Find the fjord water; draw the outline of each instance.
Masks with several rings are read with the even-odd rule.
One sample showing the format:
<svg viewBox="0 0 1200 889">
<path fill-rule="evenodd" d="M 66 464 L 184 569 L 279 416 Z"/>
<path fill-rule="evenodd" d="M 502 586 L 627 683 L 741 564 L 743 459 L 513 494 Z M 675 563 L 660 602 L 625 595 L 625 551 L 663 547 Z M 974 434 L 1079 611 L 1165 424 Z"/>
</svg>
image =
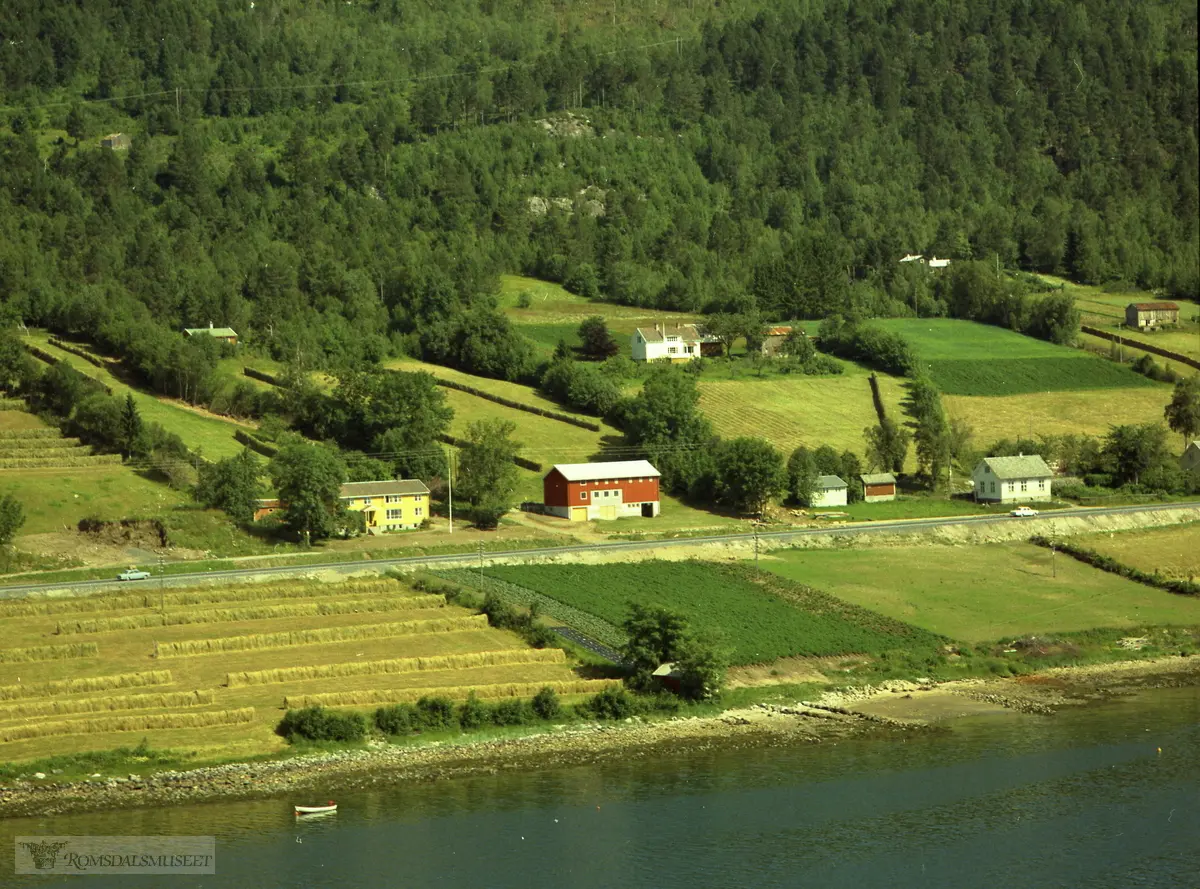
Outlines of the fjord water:
<svg viewBox="0 0 1200 889">
<path fill-rule="evenodd" d="M 1051 716 L 1002 716 L 962 720 L 943 731 L 830 743 L 748 748 L 670 748 L 587 767 L 546 767 L 420 784 L 376 785 L 366 792 L 323 788 L 313 799 L 337 796 L 338 815 L 298 824 L 290 813 L 291 798 L 3 822 L 6 870 L 11 875 L 12 837 L 22 834 L 217 834 L 218 875 L 201 877 L 90 877 L 87 886 L 350 887 L 683 887 L 854 887 L 1089 887 L 1099 889 L 1200 887 L 1200 688 L 1148 692 Z M 64 886 L 77 878 L 7 877 L 13 885 Z"/>
</svg>

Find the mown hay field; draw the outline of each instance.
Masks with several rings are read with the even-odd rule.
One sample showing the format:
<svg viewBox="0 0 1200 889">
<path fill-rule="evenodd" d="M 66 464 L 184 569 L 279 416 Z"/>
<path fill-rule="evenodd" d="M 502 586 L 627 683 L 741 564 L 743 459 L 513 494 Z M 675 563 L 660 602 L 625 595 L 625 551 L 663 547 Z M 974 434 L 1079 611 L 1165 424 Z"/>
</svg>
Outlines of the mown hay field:
<svg viewBox="0 0 1200 889">
<path fill-rule="evenodd" d="M 1162 422 L 1164 408 L 1170 397 L 1170 388 L 1163 386 L 1104 390 L 1064 391 L 1004 396 L 976 396 L 948 395 L 943 397 L 943 403 L 950 418 L 965 420 L 973 429 L 975 446 L 984 447 L 1000 439 L 1045 434 L 1085 433 L 1104 436 L 1114 424 Z M 1168 442 L 1173 448 L 1179 445 L 1173 436 Z"/>
<path fill-rule="evenodd" d="M 1116 533 L 1098 533 L 1075 538 L 1073 542 L 1111 557 L 1120 562 L 1147 572 L 1159 572 L 1168 579 L 1200 579 L 1200 524 L 1193 523 L 1180 526 Z"/>
<path fill-rule="evenodd" d="M 848 450 L 861 454 L 864 449 L 863 430 L 878 423 L 866 370 L 849 362 L 843 362 L 847 371 L 839 376 L 817 377 L 800 375 L 724 380 L 705 378 L 699 382 L 700 407 L 721 437 L 751 436 L 765 438 L 787 455 L 800 443 L 812 447 L 829 444 L 839 451 Z M 897 422 L 904 420 L 900 404 L 904 394 L 902 379 L 878 373 L 885 408 Z"/>
<path fill-rule="evenodd" d="M 282 715 L 284 699 L 328 695 L 353 695 L 341 706 L 356 706 L 357 699 L 406 700 L 417 689 L 444 689 L 449 696 L 464 699 L 473 688 L 523 688 L 548 684 L 572 694 L 580 678 L 559 650 L 533 650 L 513 633 L 489 628 L 485 617 L 445 603 L 444 597 L 422 593 L 392 579 L 362 579 L 330 584 L 301 580 L 186 590 L 109 593 L 73 600 L 62 598 L 0 602 L 0 748 L 3 760 L 18 761 L 64 753 L 135 746 L 144 736 L 152 748 L 197 752 L 203 757 L 268 753 L 285 745 L 272 731 Z M 96 631 L 56 635 L 59 623 Z M 48 660 L 23 659 L 58 654 L 68 655 Z"/>
<path fill-rule="evenodd" d="M 1005 639 L 1029 634 L 1076 631 L 1105 627 L 1136 629 L 1146 625 L 1200 625 L 1200 600 L 1174 595 L 1099 570 L 1025 542 L 961 547 L 939 546 L 880 548 L 865 550 L 794 550 L 774 553 L 762 560 L 762 566 L 782 576 L 825 590 L 844 600 L 946 636 L 971 642 Z"/>
<path fill-rule="evenodd" d="M 1082 350 L 1059 346 L 997 327 L 968 321 L 943 319 L 886 319 L 870 322 L 876 326 L 901 335 L 911 343 L 919 359 L 941 391 L 948 395 L 981 395 L 997 396 L 1072 390 L 1105 389 L 1162 386 L 1126 368 Z"/>
<path fill-rule="evenodd" d="M 817 656 L 850 653 L 875 653 L 891 649 L 935 644 L 934 636 L 900 622 L 853 606 L 845 606 L 831 597 L 791 585 L 755 583 L 752 572 L 736 566 L 699 562 L 644 562 L 629 564 L 495 566 L 487 574 L 509 583 L 524 587 L 620 626 L 628 616 L 631 602 L 668 608 L 686 616 L 694 628 L 728 650 L 733 664 L 762 663 L 793 655 Z"/>
</svg>

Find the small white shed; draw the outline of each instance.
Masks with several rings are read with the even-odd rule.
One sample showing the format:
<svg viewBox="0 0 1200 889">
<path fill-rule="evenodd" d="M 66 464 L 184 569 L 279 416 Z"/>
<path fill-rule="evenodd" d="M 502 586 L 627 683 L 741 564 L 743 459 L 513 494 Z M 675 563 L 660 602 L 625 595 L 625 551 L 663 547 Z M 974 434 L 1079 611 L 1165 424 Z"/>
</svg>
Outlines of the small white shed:
<svg viewBox="0 0 1200 889">
<path fill-rule="evenodd" d="M 824 475 L 818 477 L 809 503 L 810 507 L 846 506 L 848 501 L 848 483 L 836 475 Z"/>
</svg>

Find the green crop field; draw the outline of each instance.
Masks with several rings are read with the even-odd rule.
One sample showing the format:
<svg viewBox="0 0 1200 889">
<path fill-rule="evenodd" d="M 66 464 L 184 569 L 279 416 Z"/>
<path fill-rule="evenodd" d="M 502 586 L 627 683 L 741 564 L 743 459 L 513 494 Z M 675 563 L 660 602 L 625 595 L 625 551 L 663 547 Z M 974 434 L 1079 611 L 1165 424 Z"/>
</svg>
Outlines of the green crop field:
<svg viewBox="0 0 1200 889">
<path fill-rule="evenodd" d="M 967 641 L 988 641 L 1035 633 L 1065 632 L 1107 627 L 1135 629 L 1144 625 L 1200 625 L 1200 600 L 1174 595 L 1102 571 L 1028 543 L 1009 543 L 959 547 L 936 546 L 880 548 L 865 550 L 793 550 L 775 553 L 761 561 L 763 566 L 784 577 L 809 584 L 858 605 L 940 634 Z"/>
<path fill-rule="evenodd" d="M 1200 580 L 1200 523 L 1190 523 L 1180 526 L 1115 533 L 1101 533 L 1085 535 L 1073 538 L 1073 542 L 1111 557 L 1123 563 L 1147 572 L 1160 572 L 1165 578 Z"/>
<path fill-rule="evenodd" d="M 918 357 L 942 392 L 949 395 L 1013 395 L 1068 390 L 1106 389 L 1161 386 L 1126 368 L 1081 350 L 1062 347 L 993 326 L 952 319 L 885 319 L 871 323 L 903 336 L 913 345 Z"/>
<path fill-rule="evenodd" d="M 163 397 L 158 397 L 129 386 L 106 369 L 97 367 L 77 356 L 54 347 L 48 343 L 49 336 L 44 331 L 30 331 L 27 338 L 42 349 L 67 363 L 78 371 L 111 387 L 116 397 L 123 399 L 130 392 L 144 421 L 159 423 L 165 429 L 178 435 L 189 448 L 210 459 L 218 459 L 238 454 L 244 447 L 232 437 L 236 429 L 249 427 Z"/>
<path fill-rule="evenodd" d="M 535 591 L 618 626 L 626 619 L 630 602 L 666 607 L 686 615 L 693 627 L 731 649 L 734 664 L 762 663 L 786 656 L 877 652 L 894 648 L 936 644 L 936 638 L 911 626 L 862 609 L 841 605 L 833 598 L 789 584 L 784 587 L 786 598 L 751 580 L 752 574 L 741 567 L 699 562 L 644 562 L 627 564 L 494 566 L 487 575 Z"/>
<path fill-rule="evenodd" d="M 722 437 L 755 436 L 765 438 L 786 454 L 800 444 L 811 446 L 829 444 L 839 451 L 848 450 L 861 454 L 864 448 L 862 430 L 877 423 L 866 369 L 844 361 L 846 372 L 839 376 L 817 377 L 799 375 L 727 380 L 705 377 L 699 383 L 701 409 L 711 419 L 716 430 Z M 897 419 L 901 418 L 900 403 L 904 395 L 903 380 L 883 373 L 878 375 L 886 409 Z"/>
</svg>

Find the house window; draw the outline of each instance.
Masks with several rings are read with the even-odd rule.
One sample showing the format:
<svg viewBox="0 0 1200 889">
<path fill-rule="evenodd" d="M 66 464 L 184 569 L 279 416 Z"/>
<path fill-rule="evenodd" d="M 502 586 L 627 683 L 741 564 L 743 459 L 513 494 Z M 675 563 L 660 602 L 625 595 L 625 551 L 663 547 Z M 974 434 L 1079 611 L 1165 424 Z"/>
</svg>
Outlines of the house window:
<svg viewBox="0 0 1200 889">
<path fill-rule="evenodd" d="M 1021 480 L 1020 485 L 1021 491 L 1024 492 L 1027 490 L 1027 481 L 1025 480 Z"/>
<path fill-rule="evenodd" d="M 695 347 L 691 345 L 688 345 L 684 347 L 685 349 L 685 353 L 690 355 L 694 353 L 694 349 Z"/>
<path fill-rule="evenodd" d="M 994 481 L 993 480 L 990 484 L 990 492 L 994 494 L 996 490 L 996 486 Z"/>
<path fill-rule="evenodd" d="M 1038 486 L 1039 490 L 1044 490 L 1045 486 L 1045 482 L 1044 479 L 1039 479 L 1038 482 Z"/>
<path fill-rule="evenodd" d="M 389 521 L 393 521 L 402 519 L 402 510 L 398 509 L 389 509 L 386 513 L 387 518 Z"/>
<path fill-rule="evenodd" d="M 365 506 L 369 506 L 372 505 L 372 500 L 370 497 L 366 497 L 362 499 Z"/>
<path fill-rule="evenodd" d="M 668 336 L 667 339 L 668 342 L 678 342 L 680 338 L 678 337 L 680 336 Z"/>
<path fill-rule="evenodd" d="M 417 507 L 416 509 L 415 507 L 414 514 L 417 516 L 422 516 L 423 514 L 423 510 L 421 507 Z"/>
<path fill-rule="evenodd" d="M 386 495 L 385 502 L 389 504 L 399 502 L 401 502 L 402 499 L 400 495 Z"/>
<path fill-rule="evenodd" d="M 669 354 L 675 354 L 679 351 L 677 347 L 672 346 L 667 348 L 667 350 Z"/>
<path fill-rule="evenodd" d="M 580 500 L 586 501 L 588 498 L 588 492 L 585 490 L 580 491 Z"/>
</svg>

